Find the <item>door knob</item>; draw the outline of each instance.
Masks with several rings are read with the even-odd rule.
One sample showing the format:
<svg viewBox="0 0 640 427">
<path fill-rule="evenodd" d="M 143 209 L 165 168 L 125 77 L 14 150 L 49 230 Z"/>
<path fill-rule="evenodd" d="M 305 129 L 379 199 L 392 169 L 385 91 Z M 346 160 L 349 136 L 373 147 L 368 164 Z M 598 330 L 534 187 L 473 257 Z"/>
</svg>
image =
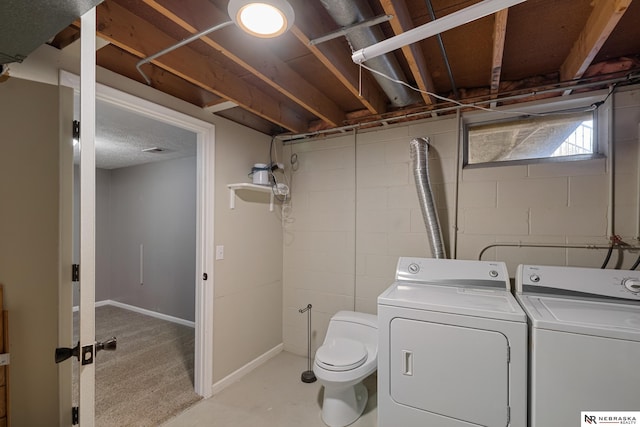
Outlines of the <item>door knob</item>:
<svg viewBox="0 0 640 427">
<path fill-rule="evenodd" d="M 103 350 L 108 351 L 115 351 L 117 347 L 117 337 L 113 337 L 103 342 L 97 342 L 96 345 L 96 353 L 99 351 Z"/>
</svg>

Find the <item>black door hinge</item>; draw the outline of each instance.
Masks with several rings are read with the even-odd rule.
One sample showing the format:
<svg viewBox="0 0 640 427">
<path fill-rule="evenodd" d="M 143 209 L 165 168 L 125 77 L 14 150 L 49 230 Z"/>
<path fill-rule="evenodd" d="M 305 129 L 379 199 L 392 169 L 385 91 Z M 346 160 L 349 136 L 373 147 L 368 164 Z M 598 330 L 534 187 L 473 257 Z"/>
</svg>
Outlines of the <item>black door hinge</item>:
<svg viewBox="0 0 640 427">
<path fill-rule="evenodd" d="M 74 120 L 73 123 L 72 132 L 72 136 L 73 140 L 78 141 L 79 141 L 80 137 L 80 122 L 76 120 Z"/>
<path fill-rule="evenodd" d="M 79 282 L 80 280 L 80 275 L 79 277 L 80 272 L 80 268 L 79 264 L 72 264 L 72 282 Z"/>
<path fill-rule="evenodd" d="M 72 425 L 78 425 L 79 423 L 79 407 L 72 407 Z"/>
</svg>

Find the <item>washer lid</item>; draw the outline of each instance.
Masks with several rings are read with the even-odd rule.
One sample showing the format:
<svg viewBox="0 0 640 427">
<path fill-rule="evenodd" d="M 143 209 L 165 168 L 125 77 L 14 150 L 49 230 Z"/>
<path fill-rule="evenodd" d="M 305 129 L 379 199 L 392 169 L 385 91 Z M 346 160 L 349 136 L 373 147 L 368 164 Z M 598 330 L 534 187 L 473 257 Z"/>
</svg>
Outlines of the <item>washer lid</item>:
<svg viewBox="0 0 640 427">
<path fill-rule="evenodd" d="M 432 311 L 519 322 L 526 322 L 526 315 L 514 297 L 508 290 L 493 288 L 478 288 L 458 286 L 443 286 L 432 284 L 397 281 L 378 297 L 378 304 Z"/>
<path fill-rule="evenodd" d="M 357 368 L 363 364 L 367 357 L 367 351 L 365 346 L 360 342 L 344 338 L 336 338 L 327 343 L 323 344 L 316 352 L 315 361 L 318 365 L 325 369 L 333 371 L 345 371 Z"/>
<path fill-rule="evenodd" d="M 632 304 L 624 304 L 601 301 L 549 296 L 518 294 L 518 298 L 521 302 L 529 317 L 534 328 L 538 328 L 566 332 L 606 337 L 640 341 L 640 306 Z"/>
</svg>

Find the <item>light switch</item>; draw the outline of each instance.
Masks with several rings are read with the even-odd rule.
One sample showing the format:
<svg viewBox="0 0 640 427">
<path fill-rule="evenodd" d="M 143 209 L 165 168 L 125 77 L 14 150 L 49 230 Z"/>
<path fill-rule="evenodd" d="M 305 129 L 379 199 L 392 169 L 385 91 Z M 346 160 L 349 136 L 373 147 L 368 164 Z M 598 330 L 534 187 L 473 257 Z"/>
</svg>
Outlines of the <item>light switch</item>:
<svg viewBox="0 0 640 427">
<path fill-rule="evenodd" d="M 215 259 L 218 260 L 223 260 L 224 258 L 224 246 L 222 245 L 217 245 L 216 248 L 215 255 Z"/>
</svg>

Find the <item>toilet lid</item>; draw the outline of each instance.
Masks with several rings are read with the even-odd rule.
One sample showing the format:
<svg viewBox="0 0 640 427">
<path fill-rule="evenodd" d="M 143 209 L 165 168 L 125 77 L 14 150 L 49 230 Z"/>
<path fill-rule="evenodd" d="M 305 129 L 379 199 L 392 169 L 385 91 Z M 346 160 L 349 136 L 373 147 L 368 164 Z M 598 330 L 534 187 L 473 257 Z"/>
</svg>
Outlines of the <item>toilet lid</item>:
<svg viewBox="0 0 640 427">
<path fill-rule="evenodd" d="M 365 361 L 367 357 L 367 351 L 365 346 L 360 342 L 344 338 L 337 338 L 323 345 L 317 350 L 315 360 L 318 365 L 325 369 L 333 371 L 344 371 L 354 369 L 362 365 Z"/>
</svg>

